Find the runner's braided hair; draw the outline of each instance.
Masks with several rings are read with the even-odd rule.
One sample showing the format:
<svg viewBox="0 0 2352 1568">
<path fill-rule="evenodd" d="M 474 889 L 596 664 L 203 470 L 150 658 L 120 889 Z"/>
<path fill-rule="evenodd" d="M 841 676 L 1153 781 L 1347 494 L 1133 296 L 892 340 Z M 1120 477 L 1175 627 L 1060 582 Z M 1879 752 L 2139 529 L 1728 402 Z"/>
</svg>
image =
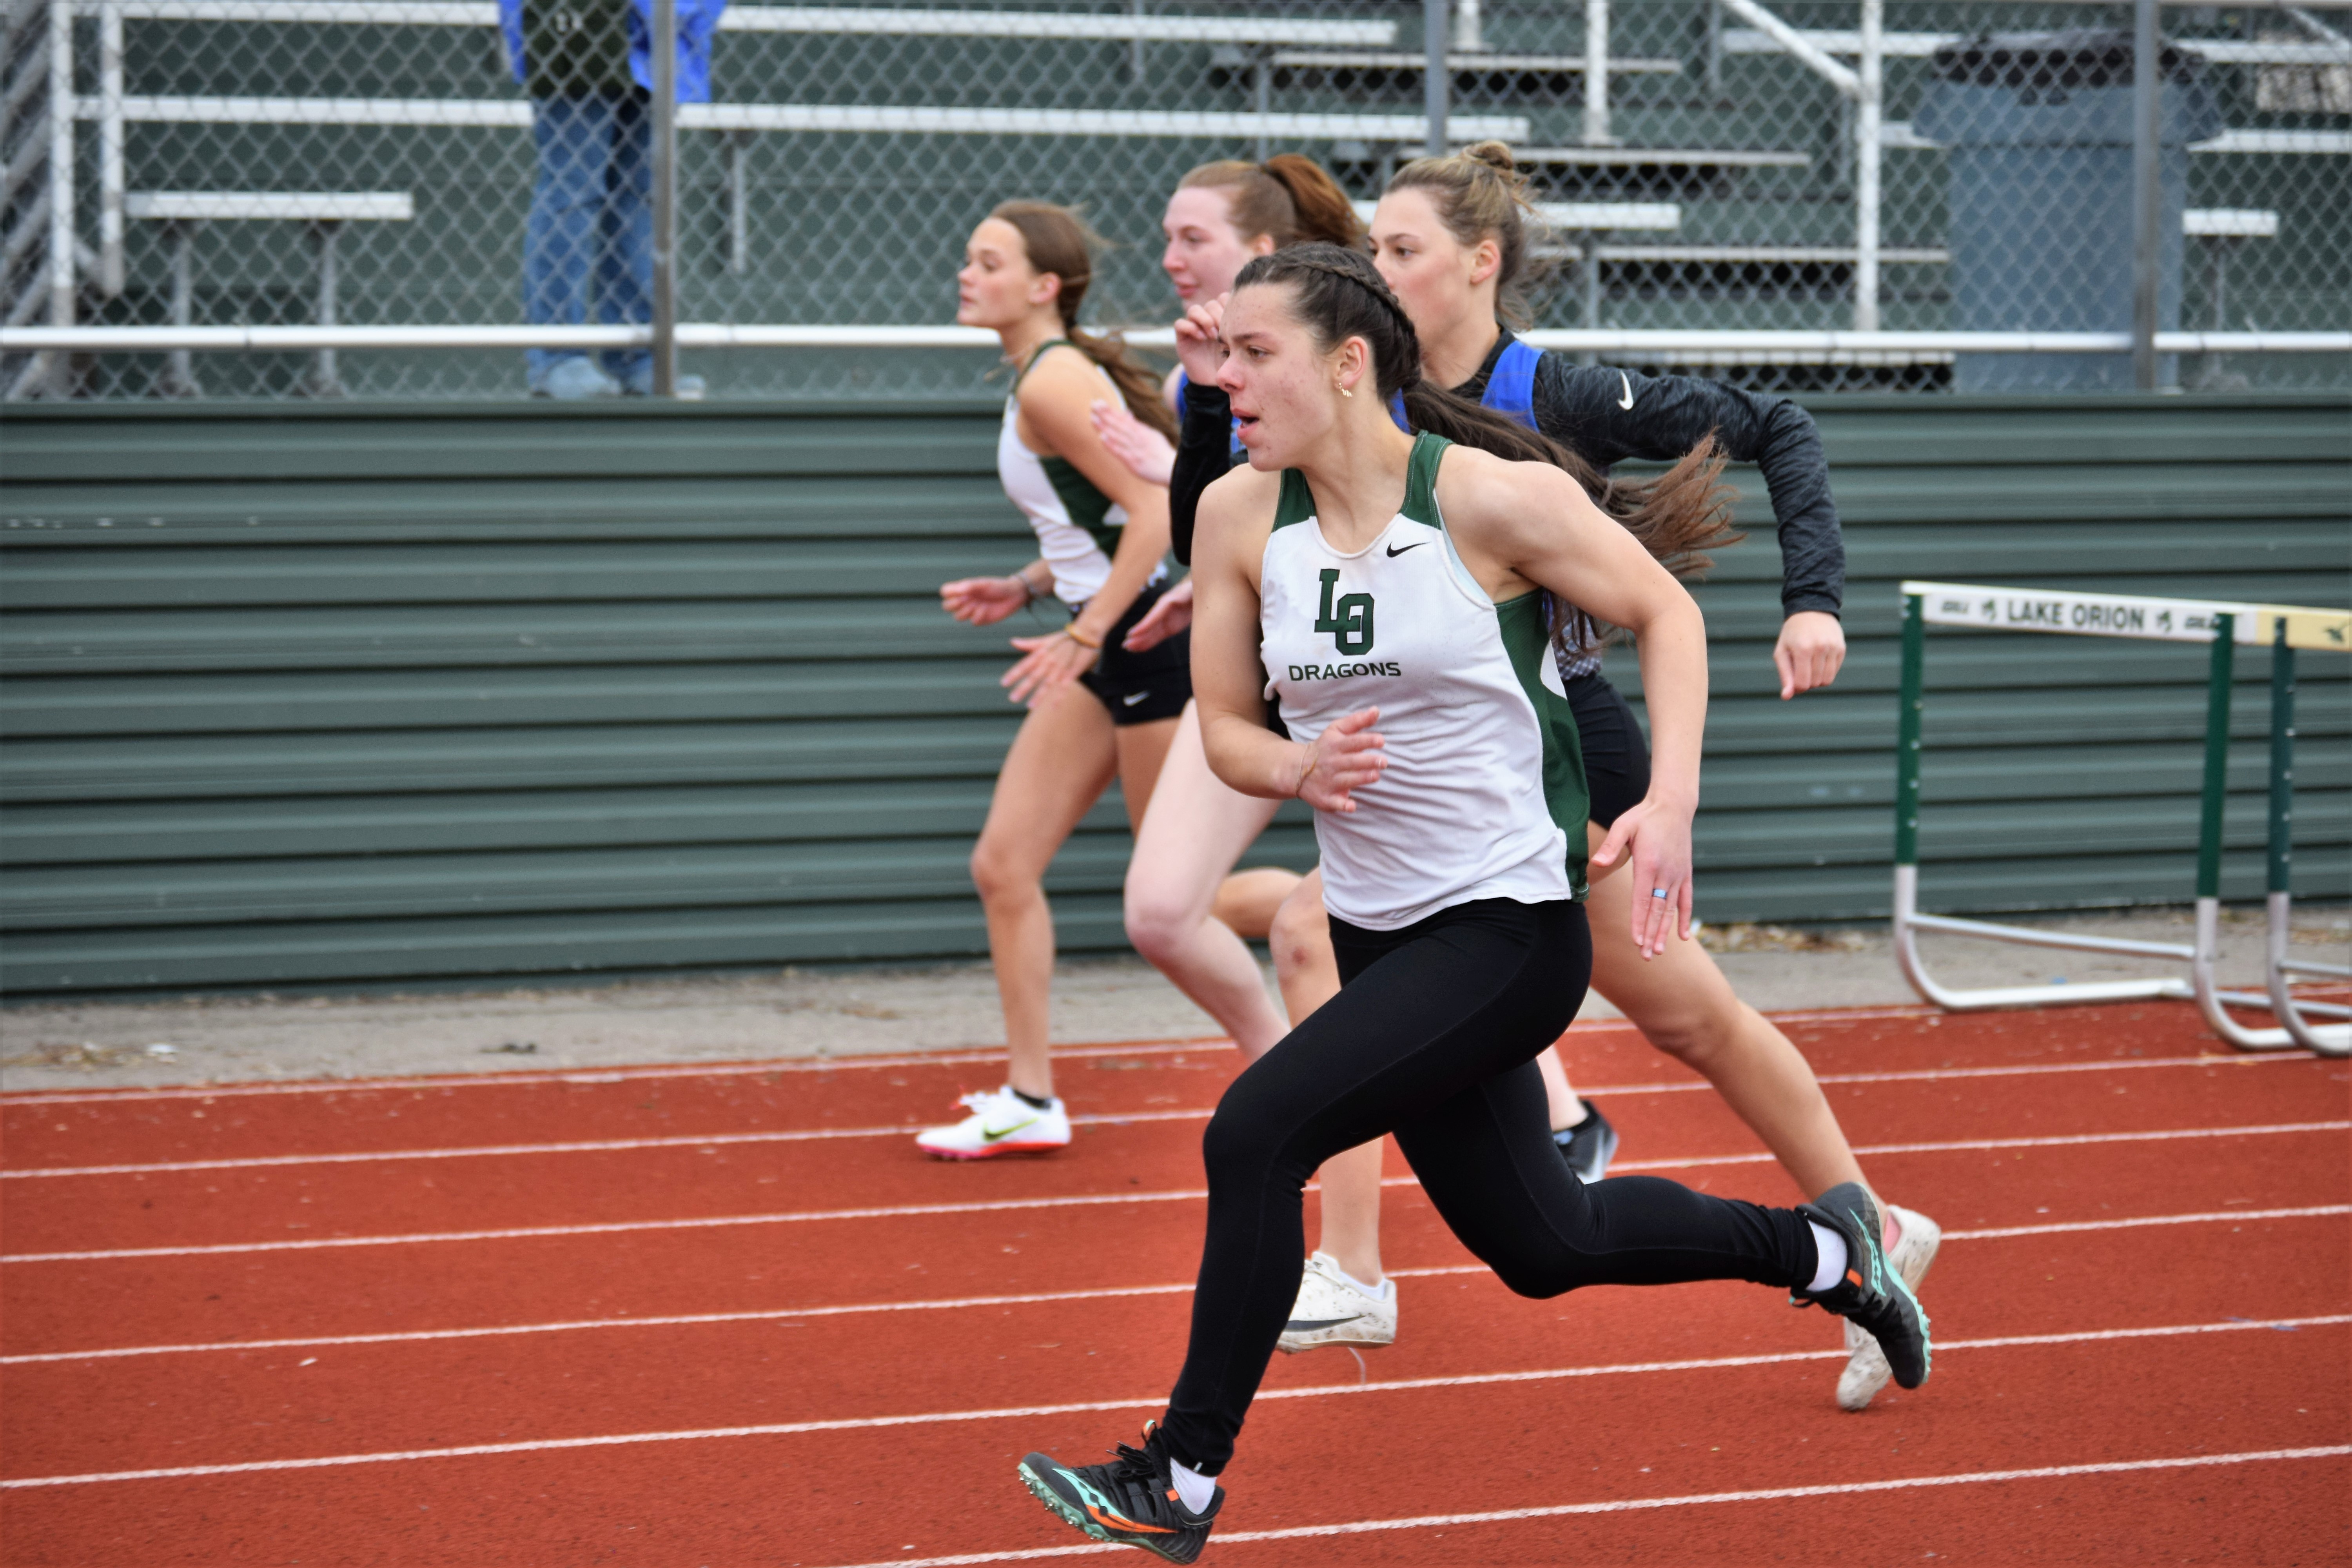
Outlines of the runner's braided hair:
<svg viewBox="0 0 2352 1568">
<path fill-rule="evenodd" d="M 1641 484 L 1612 480 L 1570 449 L 1517 421 L 1425 380 L 1418 333 L 1404 308 L 1367 255 L 1328 244 L 1310 242 L 1250 260 L 1236 279 L 1235 292 L 1255 286 L 1287 286 L 1292 289 L 1291 316 L 1311 331 L 1318 353 L 1328 354 L 1349 338 L 1361 337 L 1369 347 L 1379 394 L 1384 401 L 1401 396 L 1409 426 L 1512 461 L 1546 461 L 1571 475 L 1600 509 L 1621 524 L 1676 577 L 1696 578 L 1714 563 L 1706 551 L 1738 542 L 1742 536 L 1729 526 L 1734 493 L 1719 480 L 1724 459 L 1710 436 L 1664 474 Z M 1554 605 L 1555 637 L 1569 648 L 1590 647 L 1601 639 L 1583 612 Z"/>
</svg>

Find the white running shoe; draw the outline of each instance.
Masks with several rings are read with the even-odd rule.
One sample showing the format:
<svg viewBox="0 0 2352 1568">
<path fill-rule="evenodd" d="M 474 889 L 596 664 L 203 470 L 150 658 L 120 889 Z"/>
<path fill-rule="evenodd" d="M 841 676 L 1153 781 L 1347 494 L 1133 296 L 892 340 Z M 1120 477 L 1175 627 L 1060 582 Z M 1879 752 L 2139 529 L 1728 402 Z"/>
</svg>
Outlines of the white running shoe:
<svg viewBox="0 0 2352 1568">
<path fill-rule="evenodd" d="M 940 1158 L 974 1160 L 1017 1152 L 1044 1152 L 1066 1147 L 1071 1141 L 1071 1128 L 1065 1104 L 1057 1098 L 1042 1110 L 1020 1098 L 1008 1086 L 992 1092 L 967 1094 L 959 1101 L 974 1113 L 951 1125 L 928 1129 L 918 1134 L 917 1144 L 925 1152 Z"/>
<path fill-rule="evenodd" d="M 1892 1376 L 1891 1368 L 1876 1340 L 1850 1319 L 1843 1325 L 1849 1359 L 1838 1383 L 1836 1399 L 1841 1408 L 1853 1413 L 1865 1409 Z M 1927 1215 L 1889 1204 L 1886 1208 L 1901 1226 L 1901 1235 L 1887 1258 L 1915 1295 L 1936 1258 L 1943 1236 L 1939 1226 Z"/>
<path fill-rule="evenodd" d="M 1369 1293 L 1347 1276 L 1331 1257 L 1318 1251 L 1307 1261 L 1292 1314 L 1276 1346 L 1286 1354 L 1326 1346 L 1382 1346 L 1394 1342 L 1399 1304 L 1393 1280 L 1383 1280 L 1379 1294 Z"/>
</svg>

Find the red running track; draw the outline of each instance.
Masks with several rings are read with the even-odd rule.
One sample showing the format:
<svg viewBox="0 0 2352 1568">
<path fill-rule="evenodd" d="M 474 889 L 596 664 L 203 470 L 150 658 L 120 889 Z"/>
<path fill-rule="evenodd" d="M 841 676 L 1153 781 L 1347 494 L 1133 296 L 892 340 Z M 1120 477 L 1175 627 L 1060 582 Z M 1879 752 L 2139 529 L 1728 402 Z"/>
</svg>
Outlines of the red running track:
<svg viewBox="0 0 2352 1568">
<path fill-rule="evenodd" d="M 1068 1051 L 1061 1085 L 1084 1127 L 1062 1155 L 970 1166 L 921 1160 L 905 1135 L 993 1079 L 991 1056 L 5 1098 L 0 1352 L 6 1397 L 0 1558 L 10 1563 L 974 1564 L 1105 1553 L 1049 1520 L 1012 1478 L 1020 1452 L 1094 1453 L 1153 1415 L 1181 1357 L 1202 1214 L 1198 1132 L 1238 1061 L 1213 1042 Z M 1386 1247 L 1404 1297 L 1401 1342 L 1358 1363 L 1340 1351 L 1277 1359 L 1228 1479 L 1234 1497 L 1205 1562 L 1272 1564 L 1655 1562 L 2343 1563 L 2352 1559 L 2352 1316 L 2345 1064 L 2222 1052 L 2180 1004 L 1945 1018 L 1903 1010 L 1788 1018 L 1882 1191 L 1938 1217 L 1950 1237 L 1926 1294 L 1939 1342 L 1934 1383 L 1853 1417 L 1834 1408 L 1837 1326 L 1744 1285 L 1511 1298 L 1451 1240 L 1392 1154 Z M 1657 1169 L 1711 1190 L 1785 1203 L 1789 1183 L 1702 1084 L 1620 1026 L 1572 1030 L 1574 1063 L 1627 1135 L 1619 1169 Z"/>
</svg>

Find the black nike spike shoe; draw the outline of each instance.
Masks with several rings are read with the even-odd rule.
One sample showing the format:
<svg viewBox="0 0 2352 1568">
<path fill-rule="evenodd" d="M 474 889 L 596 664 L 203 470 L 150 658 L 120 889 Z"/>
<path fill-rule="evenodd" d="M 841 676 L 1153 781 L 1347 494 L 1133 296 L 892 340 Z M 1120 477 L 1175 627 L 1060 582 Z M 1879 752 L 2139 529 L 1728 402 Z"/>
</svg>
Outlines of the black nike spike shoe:
<svg viewBox="0 0 2352 1568">
<path fill-rule="evenodd" d="M 1096 1541 L 1140 1548 L 1176 1563 L 1192 1563 L 1199 1557 L 1226 1494 L 1217 1488 L 1205 1512 L 1195 1514 L 1184 1507 L 1171 1473 L 1171 1458 L 1157 1422 L 1146 1424 L 1142 1449 L 1118 1444 L 1111 1463 L 1076 1468 L 1067 1467 L 1042 1453 L 1030 1453 L 1018 1466 L 1023 1483 L 1056 1516 Z"/>
<path fill-rule="evenodd" d="M 1898 1271 L 1887 1263 L 1882 1249 L 1883 1218 L 1869 1192 L 1858 1183 L 1843 1183 L 1827 1191 L 1817 1202 L 1801 1205 L 1797 1211 L 1808 1219 L 1845 1237 L 1848 1262 L 1843 1278 L 1822 1293 L 1791 1292 L 1792 1306 L 1814 1305 L 1855 1323 L 1876 1340 L 1898 1384 L 1906 1390 L 1919 1387 L 1928 1379 L 1932 1360 L 1929 1320 Z"/>
</svg>

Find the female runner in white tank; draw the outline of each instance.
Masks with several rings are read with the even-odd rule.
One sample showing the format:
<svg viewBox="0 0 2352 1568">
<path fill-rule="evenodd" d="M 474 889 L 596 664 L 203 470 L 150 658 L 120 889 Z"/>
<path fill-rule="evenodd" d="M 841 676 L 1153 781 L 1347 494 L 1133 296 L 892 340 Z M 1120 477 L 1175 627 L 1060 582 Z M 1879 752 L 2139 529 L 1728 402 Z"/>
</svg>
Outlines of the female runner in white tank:
<svg viewBox="0 0 2352 1568">
<path fill-rule="evenodd" d="M 1188 1563 L 1199 1555 L 1225 1500 L 1218 1485 L 1292 1302 L 1307 1176 L 1338 1152 L 1392 1132 L 1447 1226 L 1516 1293 L 1547 1299 L 1588 1285 L 1747 1279 L 1861 1323 L 1881 1342 L 1906 1388 L 1928 1376 L 1928 1323 L 1879 1253 L 1880 1215 L 1859 1183 L 1792 1210 L 1712 1197 L 1653 1176 L 1580 1183 L 1551 1144 L 1537 1058 L 1581 1004 L 1591 952 L 1581 900 L 1586 794 L 1576 728 L 1554 661 L 1555 608 L 1575 603 L 1636 634 L 1657 742 L 1653 784 L 1609 837 L 1645 889 L 1628 930 L 1646 954 L 1688 938 L 1690 846 L 1707 679 L 1704 623 L 1686 592 L 1562 469 L 1575 461 L 1546 441 L 1422 380 L 1420 350 L 1403 310 L 1360 253 L 1307 245 L 1263 258 L 1242 272 L 1226 322 L 1234 353 L 1223 374 L 1252 466 L 1213 484 L 1201 508 L 1196 672 L 1208 754 L 1219 777 L 1246 795 L 1305 798 L 1314 808 L 1343 988 L 1230 1086 L 1202 1141 L 1211 1194 L 1186 1358 L 1162 1421 L 1108 1464 L 1070 1466 L 1034 1452 L 1018 1468 L 1024 1484 L 1061 1519 L 1092 1537 Z M 1719 508 L 1711 468 L 1686 463 L 1660 494 L 1665 508 Z M 1361 1487 L 1367 1453 L 1359 1443 L 1327 1475 L 1330 1501 Z M 1411 1466 L 1413 1436 L 1401 1431 L 1370 1462 Z M 1401 391 L 1416 436 L 1397 430 L 1383 405 Z M 1277 700 L 1289 739 L 1266 729 L 1266 699 Z"/>
<path fill-rule="evenodd" d="M 1152 381 L 1125 359 L 1118 343 L 1087 335 L 1076 324 L 1091 274 L 1090 234 L 1072 212 L 1046 203 L 1003 203 L 972 232 L 959 279 L 959 323 L 995 330 L 1014 373 L 997 452 L 1004 490 L 1035 530 L 1042 555 L 1013 575 L 951 581 L 940 590 L 946 611 L 971 625 L 991 625 L 1048 595 L 1066 606 L 1071 619 L 1053 635 L 1012 639 L 1023 655 L 1001 681 L 1029 710 L 1005 758 L 971 867 L 983 905 L 1009 1047 L 1008 1081 L 1000 1090 L 965 1097 L 970 1116 L 919 1134 L 918 1146 L 937 1157 L 973 1159 L 1059 1148 L 1071 1140 L 1067 1112 L 1053 1092 L 1047 1028 L 1055 937 L 1041 879 L 1055 853 L 1116 776 L 1133 826 L 1140 824 L 1190 690 L 1187 643 L 1180 637 L 1138 655 L 1121 644 L 1163 591 L 1168 530 L 1165 489 L 1139 479 L 1103 447 L 1087 412 L 1094 402 L 1114 397 L 1173 428 L 1156 405 Z"/>
<path fill-rule="evenodd" d="M 1455 155 L 1409 163 L 1393 176 L 1371 220 L 1374 261 L 1417 328 L 1430 380 L 1515 417 L 1594 460 L 1674 455 L 1709 434 L 1732 459 L 1760 462 L 1781 527 L 1786 616 L 1774 652 L 1784 700 L 1834 680 L 1845 646 L 1835 614 L 1843 561 L 1824 462 L 1810 418 L 1791 403 L 1683 378 L 1640 377 L 1520 345 L 1501 321 L 1524 287 L 1526 196 L 1507 148 L 1489 142 Z M 1808 1195 L 1866 1179 L 1808 1061 L 1783 1032 L 1737 995 L 1706 951 L 1692 942 L 1643 953 L 1622 934 L 1645 885 L 1597 851 L 1605 832 L 1648 783 L 1639 722 L 1601 673 L 1598 653 L 1580 650 L 1561 659 L 1591 787 L 1593 990 L 1617 1006 L 1651 1043 L 1703 1074 Z M 1286 990 L 1310 1007 L 1339 989 L 1326 919 L 1311 875 L 1278 917 L 1274 949 Z M 1882 1204 L 1889 1258 L 1916 1292 L 1937 1255 L 1941 1228 L 1927 1215 Z M 1890 1374 L 1875 1342 L 1850 1324 L 1836 1398 L 1848 1410 L 1864 1409 Z M 1392 1310 L 1309 1269 L 1302 1289 L 1302 1319 L 1338 1317 L 1358 1300 L 1367 1320 Z M 1563 1106 L 1583 1110 L 1554 1051 L 1542 1058 L 1558 1124 Z M 1502 385 L 1517 364 L 1518 387 Z"/>
</svg>

